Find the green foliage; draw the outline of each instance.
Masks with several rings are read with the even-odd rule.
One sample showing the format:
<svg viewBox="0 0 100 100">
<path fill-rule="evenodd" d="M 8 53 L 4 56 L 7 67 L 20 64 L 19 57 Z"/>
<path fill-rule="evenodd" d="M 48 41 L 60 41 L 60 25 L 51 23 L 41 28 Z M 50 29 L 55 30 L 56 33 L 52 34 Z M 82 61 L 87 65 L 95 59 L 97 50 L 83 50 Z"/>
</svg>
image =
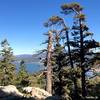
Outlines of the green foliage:
<svg viewBox="0 0 100 100">
<path fill-rule="evenodd" d="M 23 87 L 31 85 L 30 84 L 29 79 L 29 75 L 26 69 L 25 62 L 22 60 L 20 63 L 20 64 L 19 70 L 17 74 L 17 78 L 16 82 L 17 80 L 17 84 L 19 87 Z"/>
<path fill-rule="evenodd" d="M 14 78 L 15 74 L 15 65 L 13 64 L 14 58 L 13 54 L 12 49 L 9 45 L 8 41 L 6 39 L 2 41 L 1 44 L 2 49 L 1 52 L 1 56 L 2 58 L 0 62 L 0 84 L 3 85 L 14 84 L 14 82 L 15 76 Z"/>
<path fill-rule="evenodd" d="M 87 89 L 88 93 L 88 96 L 96 97 L 100 98 L 100 77 L 99 76 L 95 76 L 97 77 L 94 77 L 88 80 L 87 82 L 87 86 L 88 90 Z"/>
<path fill-rule="evenodd" d="M 30 82 L 30 86 L 38 87 L 44 89 L 46 88 L 46 84 L 45 75 L 44 76 L 43 71 L 42 71 L 35 73 L 31 74 L 29 78 Z"/>
<path fill-rule="evenodd" d="M 64 49 L 60 44 L 56 44 L 55 49 L 54 47 L 54 52 L 53 56 L 55 59 L 55 65 L 53 65 L 53 87 L 54 95 L 56 95 L 60 96 L 62 100 L 65 100 L 69 98 L 68 94 L 70 94 L 70 88 L 69 90 L 67 85 L 72 84 L 72 81 L 68 78 L 70 69 L 68 70 L 66 70 L 68 66 L 66 66 L 66 59 L 67 61 L 66 57 L 66 53 L 64 53 Z"/>
</svg>

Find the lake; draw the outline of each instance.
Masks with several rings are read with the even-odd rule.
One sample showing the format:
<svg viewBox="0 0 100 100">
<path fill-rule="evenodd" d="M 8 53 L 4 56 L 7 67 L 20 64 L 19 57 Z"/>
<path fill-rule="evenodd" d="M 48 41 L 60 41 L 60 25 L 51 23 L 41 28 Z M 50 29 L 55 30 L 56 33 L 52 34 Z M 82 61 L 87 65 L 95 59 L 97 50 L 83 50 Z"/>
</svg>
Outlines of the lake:
<svg viewBox="0 0 100 100">
<path fill-rule="evenodd" d="M 39 63 L 26 63 L 25 66 L 26 64 L 26 68 L 29 73 L 32 73 L 37 72 L 44 69 L 44 68 L 43 64 Z M 17 71 L 18 71 L 20 64 L 18 63 L 14 64 L 16 65 Z"/>
</svg>

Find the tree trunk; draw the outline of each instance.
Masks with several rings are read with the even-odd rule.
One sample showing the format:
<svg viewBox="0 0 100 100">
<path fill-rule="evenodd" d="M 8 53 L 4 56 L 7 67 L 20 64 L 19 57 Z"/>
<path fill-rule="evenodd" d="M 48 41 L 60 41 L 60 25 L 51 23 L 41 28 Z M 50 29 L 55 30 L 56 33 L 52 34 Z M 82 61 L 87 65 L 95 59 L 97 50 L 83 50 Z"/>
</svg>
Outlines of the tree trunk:
<svg viewBox="0 0 100 100">
<path fill-rule="evenodd" d="M 53 32 L 49 31 L 49 40 L 48 38 L 49 41 L 48 46 L 47 59 L 47 83 L 46 87 L 47 93 L 48 91 L 51 95 L 52 93 L 52 71 L 51 58 L 52 44 L 52 33 Z"/>
<path fill-rule="evenodd" d="M 82 95 L 85 99 L 86 95 L 86 86 L 85 73 L 85 69 L 83 64 L 84 62 L 84 54 L 83 41 L 83 34 L 82 27 L 82 23 L 81 19 L 79 19 L 80 29 L 80 52 L 81 62 L 81 66 L 82 74 L 81 72 L 82 77 L 81 75 L 82 79 L 81 78 L 82 86 Z"/>
<path fill-rule="evenodd" d="M 73 70 L 74 67 L 71 55 L 70 45 L 69 44 L 69 40 L 68 31 L 66 31 L 66 37 L 68 49 L 68 51 L 70 62 L 71 67 Z M 72 77 L 74 85 L 74 90 L 75 88 L 74 95 L 75 96 L 74 100 L 77 100 L 78 96 L 77 83 L 77 79 L 76 81 L 75 75 L 72 75 Z M 72 72 L 72 74 L 73 74 L 73 73 Z"/>
</svg>

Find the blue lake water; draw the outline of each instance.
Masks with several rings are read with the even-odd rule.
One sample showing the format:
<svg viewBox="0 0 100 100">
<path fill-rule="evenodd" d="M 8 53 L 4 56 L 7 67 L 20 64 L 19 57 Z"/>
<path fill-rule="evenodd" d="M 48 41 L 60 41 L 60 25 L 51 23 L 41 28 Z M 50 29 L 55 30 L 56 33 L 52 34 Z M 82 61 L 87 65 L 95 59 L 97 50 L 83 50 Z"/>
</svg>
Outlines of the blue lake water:
<svg viewBox="0 0 100 100">
<path fill-rule="evenodd" d="M 34 73 L 44 69 L 44 68 L 43 64 L 37 63 L 26 63 L 25 66 L 26 64 L 26 68 L 29 73 Z M 88 77 L 92 77 L 93 76 L 93 72 L 91 70 L 87 72 L 86 75 Z M 17 71 L 18 71 L 20 64 L 18 63 L 14 64 L 16 65 Z"/>
<path fill-rule="evenodd" d="M 32 73 L 37 72 L 44 69 L 43 64 L 37 63 L 26 63 L 25 66 L 26 64 L 26 68 L 29 73 Z M 15 64 L 18 71 L 20 65 L 19 64 L 18 62 L 17 64 Z"/>
</svg>

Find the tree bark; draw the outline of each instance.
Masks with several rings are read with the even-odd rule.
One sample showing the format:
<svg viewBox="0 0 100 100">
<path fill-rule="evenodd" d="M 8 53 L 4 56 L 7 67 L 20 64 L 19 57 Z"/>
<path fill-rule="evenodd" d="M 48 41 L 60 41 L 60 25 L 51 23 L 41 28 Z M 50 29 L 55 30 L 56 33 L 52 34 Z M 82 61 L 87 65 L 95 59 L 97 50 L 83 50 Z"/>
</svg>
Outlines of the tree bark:
<svg viewBox="0 0 100 100">
<path fill-rule="evenodd" d="M 48 46 L 47 59 L 47 83 L 46 87 L 47 93 L 48 91 L 51 95 L 52 93 L 52 70 L 51 59 L 52 45 L 52 33 L 53 32 L 49 31 L 49 37 L 48 41 L 49 39 Z"/>
</svg>

